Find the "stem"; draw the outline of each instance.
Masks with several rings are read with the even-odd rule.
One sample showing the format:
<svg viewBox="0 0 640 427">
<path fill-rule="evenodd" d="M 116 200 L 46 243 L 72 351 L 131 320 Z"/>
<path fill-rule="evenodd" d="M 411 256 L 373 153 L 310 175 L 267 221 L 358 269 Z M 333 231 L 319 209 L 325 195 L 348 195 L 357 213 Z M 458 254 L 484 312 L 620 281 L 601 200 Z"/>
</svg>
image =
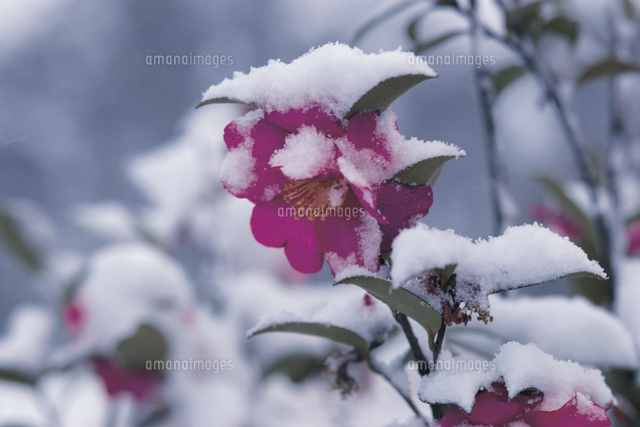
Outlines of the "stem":
<svg viewBox="0 0 640 427">
<path fill-rule="evenodd" d="M 588 165 L 583 138 L 580 131 L 577 116 L 566 104 L 562 98 L 555 82 L 541 67 L 538 60 L 522 36 L 513 31 L 506 37 L 497 34 L 490 29 L 483 27 L 482 31 L 488 36 L 502 43 L 514 51 L 525 63 L 528 68 L 540 81 L 548 97 L 556 107 L 564 131 L 582 180 L 589 188 L 590 201 L 595 213 L 594 220 L 596 231 L 599 237 L 598 241 L 599 251 L 602 266 L 609 275 L 610 293 L 612 299 L 615 280 L 614 272 L 611 267 L 611 232 L 598 201 L 596 182 Z M 502 0 L 497 0 L 498 4 L 506 14 L 507 9 Z"/>
<path fill-rule="evenodd" d="M 434 357 L 434 365 L 437 361 L 440 353 L 442 349 L 443 342 L 446 329 L 447 326 L 443 317 L 441 326 L 436 339 Z"/>
<path fill-rule="evenodd" d="M 504 232 L 506 216 L 503 212 L 500 190 L 504 187 L 503 169 L 501 165 L 500 156 L 497 144 L 495 132 L 495 122 L 492 114 L 493 100 L 493 84 L 489 72 L 482 67 L 474 67 L 474 72 L 475 82 L 480 101 L 481 111 L 485 129 L 485 141 L 489 171 L 491 200 L 493 208 L 494 218 L 494 235 L 498 236 Z M 479 53 L 480 49 L 479 47 L 481 32 L 477 16 L 475 0 L 470 0 L 471 9 L 469 15 L 471 23 L 471 53 L 475 58 Z"/>
<path fill-rule="evenodd" d="M 372 367 L 373 370 L 384 378 L 402 397 L 414 413 L 424 424 L 427 427 L 429 426 L 429 422 L 419 410 L 409 396 L 407 396 L 395 385 L 393 381 L 382 372 Z"/>
<path fill-rule="evenodd" d="M 428 361 L 427 361 L 409 322 L 407 316 L 399 311 L 393 310 L 393 313 L 396 320 L 400 325 L 408 340 L 413 354 L 418 366 L 418 372 L 423 377 L 429 374 L 430 371 Z"/>
</svg>

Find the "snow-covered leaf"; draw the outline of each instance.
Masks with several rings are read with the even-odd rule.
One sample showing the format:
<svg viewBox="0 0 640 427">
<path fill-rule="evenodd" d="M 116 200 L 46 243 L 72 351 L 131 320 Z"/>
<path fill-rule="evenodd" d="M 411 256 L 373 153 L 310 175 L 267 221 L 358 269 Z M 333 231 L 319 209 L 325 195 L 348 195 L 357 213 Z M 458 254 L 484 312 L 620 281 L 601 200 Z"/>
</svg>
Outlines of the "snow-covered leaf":
<svg viewBox="0 0 640 427">
<path fill-rule="evenodd" d="M 366 276 L 355 276 L 341 280 L 335 284 L 351 284 L 359 286 L 394 309 L 412 318 L 416 321 L 426 330 L 429 335 L 430 346 L 433 347 L 435 336 L 441 325 L 441 318 L 439 314 L 422 299 L 406 289 L 401 288 L 394 290 L 391 289 L 391 282 L 382 279 Z"/>
<path fill-rule="evenodd" d="M 348 329 L 325 323 L 303 322 L 286 322 L 274 324 L 268 326 L 251 332 L 249 337 L 268 332 L 290 332 L 299 333 L 326 338 L 351 346 L 358 350 L 363 357 L 367 360 L 370 358 L 369 345 L 365 339 L 358 334 Z"/>
<path fill-rule="evenodd" d="M 419 185 L 423 185 L 428 184 L 432 186 L 434 185 L 444 164 L 449 160 L 456 158 L 455 156 L 438 156 L 432 158 L 426 159 L 408 167 L 394 175 L 394 179 L 408 184 Z"/>
<path fill-rule="evenodd" d="M 326 112 L 338 117 L 348 117 L 358 111 L 366 109 L 376 109 L 382 111 L 394 100 L 407 90 L 423 80 L 437 76 L 427 63 L 415 62 L 415 54 L 411 52 L 394 51 L 375 54 L 366 54 L 359 49 L 338 43 L 334 44 L 330 43 L 315 49 L 287 64 L 277 60 L 271 60 L 265 67 L 253 68 L 249 74 L 237 72 L 232 79 L 226 79 L 222 82 L 209 88 L 204 95 L 201 105 L 229 101 L 255 105 L 268 111 L 276 110 L 283 112 L 293 109 L 303 109 L 312 106 L 319 106 Z"/>
<path fill-rule="evenodd" d="M 214 104 L 221 104 L 230 103 L 243 104 L 245 105 L 258 106 L 254 103 L 250 102 L 245 102 L 228 97 L 218 97 L 205 100 L 196 105 L 196 109 L 201 107 L 205 105 Z"/>
<path fill-rule="evenodd" d="M 423 272 L 437 268 L 444 268 L 450 264 L 458 264 L 456 271 L 458 284 L 467 282 L 480 286 L 482 292 L 487 294 L 539 284 L 566 277 L 589 277 L 597 279 L 605 279 L 606 275 L 597 262 L 589 260 L 586 254 L 577 246 L 570 241 L 537 224 L 508 228 L 502 236 L 474 242 L 456 234 L 451 230 L 443 231 L 431 228 L 419 223 L 416 227 L 402 231 L 393 244 L 391 277 L 395 288 L 399 287 L 406 281 Z"/>
</svg>

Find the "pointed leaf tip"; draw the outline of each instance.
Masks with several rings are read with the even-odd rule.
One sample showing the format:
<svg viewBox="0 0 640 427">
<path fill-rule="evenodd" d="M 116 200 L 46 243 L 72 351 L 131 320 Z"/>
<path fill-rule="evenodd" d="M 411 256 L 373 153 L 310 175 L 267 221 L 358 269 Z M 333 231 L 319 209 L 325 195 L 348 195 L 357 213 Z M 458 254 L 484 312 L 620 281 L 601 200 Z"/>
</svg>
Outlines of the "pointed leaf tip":
<svg viewBox="0 0 640 427">
<path fill-rule="evenodd" d="M 436 76 L 430 76 L 423 74 L 408 74 L 389 78 L 380 82 L 361 97 L 351 108 L 345 116 L 346 120 L 358 112 L 364 110 L 373 110 L 384 111 L 394 101 L 407 91 L 419 83 Z"/>
</svg>

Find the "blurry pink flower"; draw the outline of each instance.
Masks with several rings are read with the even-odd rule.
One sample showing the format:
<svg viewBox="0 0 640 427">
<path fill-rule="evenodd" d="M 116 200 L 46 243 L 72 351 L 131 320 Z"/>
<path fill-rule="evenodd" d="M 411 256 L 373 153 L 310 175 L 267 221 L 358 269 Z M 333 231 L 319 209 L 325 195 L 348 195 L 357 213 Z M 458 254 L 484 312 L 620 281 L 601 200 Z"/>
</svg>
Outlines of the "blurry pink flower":
<svg viewBox="0 0 640 427">
<path fill-rule="evenodd" d="M 567 237 L 574 242 L 578 242 L 582 236 L 582 227 L 562 210 L 546 206 L 542 204 L 536 203 L 530 207 L 530 213 L 533 218 L 540 221 L 551 230 L 563 237 Z"/>
<path fill-rule="evenodd" d="M 63 323 L 69 332 L 74 335 L 78 335 L 82 330 L 84 323 L 86 319 L 86 311 L 84 307 L 81 303 L 77 301 L 73 301 L 66 305 L 63 311 Z"/>
<path fill-rule="evenodd" d="M 160 385 L 160 379 L 157 373 L 152 371 L 138 370 L 128 370 L 123 368 L 114 360 L 102 357 L 94 357 L 92 361 L 95 372 L 100 376 L 109 396 L 114 397 L 122 393 L 129 393 L 133 396 L 134 400 L 140 403 L 148 401 L 153 395 Z"/>
<path fill-rule="evenodd" d="M 628 251 L 629 255 L 634 256 L 640 256 L 640 220 L 637 220 L 630 223 L 627 228 L 628 247 Z"/>
<path fill-rule="evenodd" d="M 408 227 L 416 220 L 426 215 L 434 199 L 430 185 L 414 186 L 390 180 L 394 174 L 408 165 L 399 166 L 396 135 L 402 138 L 393 122 L 393 135 L 381 133 L 377 127 L 381 114 L 376 111 L 362 111 L 343 121 L 316 107 L 285 112 L 256 110 L 227 125 L 224 136 L 229 152 L 223 165 L 222 183 L 233 196 L 250 199 L 255 205 L 251 220 L 252 231 L 257 241 L 268 247 L 283 247 L 292 267 L 301 273 L 314 273 L 320 270 L 325 259 L 335 275 L 349 266 L 363 267 L 371 271 L 378 271 L 380 251 L 391 251 L 391 243 L 401 229 Z"/>
<path fill-rule="evenodd" d="M 476 426 L 506 427 L 513 422 L 521 422 L 516 425 L 526 425 L 532 427 L 604 427 L 611 426 L 611 422 L 603 408 L 592 402 L 585 396 L 578 393 L 560 408 L 554 411 L 542 411 L 537 409 L 543 401 L 544 397 L 543 393 L 531 395 L 520 393 L 512 399 L 508 399 L 508 392 L 504 384 L 499 382 L 493 382 L 490 390 L 484 390 L 477 394 L 471 414 L 465 412 L 457 406 L 451 406 L 438 425 L 441 427 Z"/>
</svg>

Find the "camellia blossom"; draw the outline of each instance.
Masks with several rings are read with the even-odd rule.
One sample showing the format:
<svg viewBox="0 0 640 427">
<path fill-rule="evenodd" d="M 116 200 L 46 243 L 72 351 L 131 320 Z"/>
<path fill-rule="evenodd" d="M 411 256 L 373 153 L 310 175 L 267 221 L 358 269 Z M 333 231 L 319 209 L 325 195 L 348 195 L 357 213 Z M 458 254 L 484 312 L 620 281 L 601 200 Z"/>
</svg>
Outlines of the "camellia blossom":
<svg viewBox="0 0 640 427">
<path fill-rule="evenodd" d="M 512 426 L 547 427 L 602 427 L 611 426 L 611 421 L 605 413 L 605 409 L 590 401 L 588 397 L 580 393 L 576 393 L 575 396 L 558 409 L 553 411 L 543 411 L 538 409 L 544 399 L 544 394 L 535 390 L 522 392 L 511 399 L 503 382 L 492 382 L 490 390 L 483 390 L 477 394 L 472 412 L 468 414 L 458 406 L 451 406 L 438 425 L 442 427 L 470 426 L 482 426 L 503 427 Z"/>
<path fill-rule="evenodd" d="M 375 271 L 379 270 L 379 252 L 391 250 L 391 243 L 399 231 L 427 214 L 433 202 L 433 194 L 430 185 L 411 185 L 391 179 L 396 173 L 419 160 L 433 156 L 434 149 L 460 155 L 458 150 L 443 143 L 424 143 L 415 139 L 407 141 L 399 134 L 393 112 L 361 111 L 344 121 L 317 107 L 306 109 L 293 109 L 286 112 L 255 110 L 228 125 L 223 136 L 230 151 L 223 164 L 222 181 L 225 188 L 236 197 L 246 198 L 255 203 L 251 221 L 252 232 L 259 243 L 271 247 L 283 247 L 292 267 L 305 274 L 320 271 L 325 258 L 335 275 L 352 265 Z"/>
<path fill-rule="evenodd" d="M 442 142 L 423 142 L 413 138 L 406 141 L 397 128 L 395 114 L 387 108 L 398 97 L 412 86 L 437 74 L 426 64 L 416 63 L 414 53 L 399 51 L 367 54 L 356 48 L 338 43 L 315 48 L 288 64 L 273 59 L 267 66 L 252 69 L 249 74 L 239 73 L 208 89 L 201 104 L 236 102 L 260 107 L 226 126 L 224 137 L 229 151 L 223 163 L 221 175 L 223 185 L 234 196 L 248 199 L 255 204 L 250 225 L 257 241 L 268 247 L 283 247 L 292 267 L 302 273 L 318 272 L 326 259 L 336 278 L 348 274 L 366 274 L 378 271 L 380 253 L 391 249 L 391 242 L 399 231 L 426 215 L 433 202 L 432 188 L 425 183 L 447 159 L 465 156 L 463 151 Z M 396 174 L 422 161 L 439 157 L 418 174 L 430 174 L 423 179 L 406 170 L 403 180 L 393 178 Z"/>
</svg>

